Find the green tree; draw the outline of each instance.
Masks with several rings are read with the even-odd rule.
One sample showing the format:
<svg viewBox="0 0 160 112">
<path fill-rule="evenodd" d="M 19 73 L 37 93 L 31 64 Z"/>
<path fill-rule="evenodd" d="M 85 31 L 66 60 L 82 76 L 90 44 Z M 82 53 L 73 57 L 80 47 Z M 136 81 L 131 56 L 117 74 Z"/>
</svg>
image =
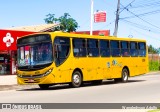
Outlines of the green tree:
<svg viewBox="0 0 160 112">
<path fill-rule="evenodd" d="M 44 19 L 47 24 L 57 23 L 56 22 L 58 21 L 56 17 L 55 19 L 55 14 L 50 14 L 49 12 L 49 14 L 45 16 L 48 17 Z"/>
<path fill-rule="evenodd" d="M 149 45 L 148 48 L 148 52 L 151 53 L 158 53 L 158 50 L 151 45 Z"/>
<path fill-rule="evenodd" d="M 56 31 L 59 30 L 66 32 L 71 32 L 76 31 L 77 27 L 78 29 L 78 24 L 75 19 L 71 18 L 71 17 L 68 13 L 64 13 L 64 15 L 58 18 L 55 18 L 55 14 L 50 14 L 46 15 L 46 18 L 44 19 L 47 24 L 53 23 L 57 23 L 60 25 L 55 28 Z"/>
</svg>

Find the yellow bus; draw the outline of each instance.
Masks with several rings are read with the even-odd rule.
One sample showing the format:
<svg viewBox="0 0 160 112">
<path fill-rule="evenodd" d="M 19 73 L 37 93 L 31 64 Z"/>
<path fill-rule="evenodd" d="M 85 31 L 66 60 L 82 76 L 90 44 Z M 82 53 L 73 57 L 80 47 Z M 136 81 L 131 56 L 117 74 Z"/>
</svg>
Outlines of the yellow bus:
<svg viewBox="0 0 160 112">
<path fill-rule="evenodd" d="M 55 84 L 69 84 L 73 87 L 79 87 L 85 82 L 90 82 L 94 84 L 101 84 L 102 80 L 109 79 L 113 79 L 116 81 L 128 82 L 128 77 L 130 77 L 144 74 L 148 72 L 148 52 L 147 48 L 146 41 L 144 40 L 129 38 L 120 38 L 109 36 L 93 36 L 82 34 L 75 34 L 59 32 L 48 32 L 46 33 L 41 33 L 30 35 L 25 36 L 17 40 L 18 56 L 17 78 L 18 84 L 38 84 L 41 89 L 46 89 Z"/>
</svg>

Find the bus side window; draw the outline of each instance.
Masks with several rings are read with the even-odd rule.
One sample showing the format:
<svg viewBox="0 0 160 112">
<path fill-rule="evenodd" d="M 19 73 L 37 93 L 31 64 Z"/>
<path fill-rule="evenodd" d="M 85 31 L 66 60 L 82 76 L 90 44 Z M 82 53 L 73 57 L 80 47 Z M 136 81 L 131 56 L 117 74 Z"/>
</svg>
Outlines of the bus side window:
<svg viewBox="0 0 160 112">
<path fill-rule="evenodd" d="M 70 46 L 70 38 L 64 37 L 56 37 L 54 43 L 54 54 L 56 66 L 58 66 L 64 62 L 67 58 L 68 54 L 69 56 Z"/>
<path fill-rule="evenodd" d="M 113 57 L 117 57 L 121 56 L 120 48 L 119 45 L 119 41 L 115 40 L 111 40 L 110 43 L 111 50 L 111 54 Z"/>
<path fill-rule="evenodd" d="M 129 43 L 126 41 L 121 41 L 121 53 L 123 57 L 126 57 L 130 56 L 129 47 Z"/>
<path fill-rule="evenodd" d="M 85 39 L 78 38 L 74 38 L 76 39 L 73 39 L 72 43 L 73 41 L 73 53 L 75 57 L 86 57 L 86 53 L 87 55 L 86 50 L 86 43 Z"/>
<path fill-rule="evenodd" d="M 101 40 L 99 41 L 100 45 L 100 53 L 101 57 L 109 57 L 110 55 L 109 41 L 107 40 Z"/>
<path fill-rule="evenodd" d="M 99 55 L 99 50 L 98 39 L 88 39 L 87 42 L 87 46 L 88 56 L 91 57 L 98 57 Z"/>
<path fill-rule="evenodd" d="M 132 57 L 137 57 L 138 55 L 138 51 L 137 42 L 130 42 L 130 52 Z"/>
<path fill-rule="evenodd" d="M 144 57 L 146 56 L 146 44 L 143 42 L 139 42 L 138 45 L 139 52 L 139 56 Z"/>
</svg>

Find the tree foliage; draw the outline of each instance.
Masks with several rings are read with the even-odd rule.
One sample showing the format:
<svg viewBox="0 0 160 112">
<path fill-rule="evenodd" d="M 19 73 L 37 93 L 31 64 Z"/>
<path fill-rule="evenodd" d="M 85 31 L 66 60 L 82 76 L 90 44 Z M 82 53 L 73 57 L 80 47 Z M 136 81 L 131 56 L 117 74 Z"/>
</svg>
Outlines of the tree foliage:
<svg viewBox="0 0 160 112">
<path fill-rule="evenodd" d="M 155 54 L 158 53 L 158 49 L 155 48 L 151 45 L 149 45 L 148 48 L 148 52 L 153 54 L 154 52 Z"/>
<path fill-rule="evenodd" d="M 57 23 L 60 25 L 55 28 L 56 31 L 59 30 L 66 32 L 71 32 L 76 31 L 77 27 L 78 29 L 78 24 L 75 19 L 71 18 L 71 17 L 68 13 L 64 13 L 64 15 L 58 18 L 55 18 L 55 14 L 50 14 L 46 15 L 46 18 L 44 20 L 46 21 L 44 22 L 48 24 L 53 23 Z"/>
</svg>

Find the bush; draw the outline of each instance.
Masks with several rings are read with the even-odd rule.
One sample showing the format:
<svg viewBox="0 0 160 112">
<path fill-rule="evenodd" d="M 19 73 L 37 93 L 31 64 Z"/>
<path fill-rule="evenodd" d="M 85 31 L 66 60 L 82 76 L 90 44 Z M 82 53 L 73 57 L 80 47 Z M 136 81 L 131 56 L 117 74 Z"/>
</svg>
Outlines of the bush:
<svg viewBox="0 0 160 112">
<path fill-rule="evenodd" d="M 155 71 L 159 70 L 159 65 L 158 61 L 149 61 L 149 70 L 151 71 Z"/>
</svg>

